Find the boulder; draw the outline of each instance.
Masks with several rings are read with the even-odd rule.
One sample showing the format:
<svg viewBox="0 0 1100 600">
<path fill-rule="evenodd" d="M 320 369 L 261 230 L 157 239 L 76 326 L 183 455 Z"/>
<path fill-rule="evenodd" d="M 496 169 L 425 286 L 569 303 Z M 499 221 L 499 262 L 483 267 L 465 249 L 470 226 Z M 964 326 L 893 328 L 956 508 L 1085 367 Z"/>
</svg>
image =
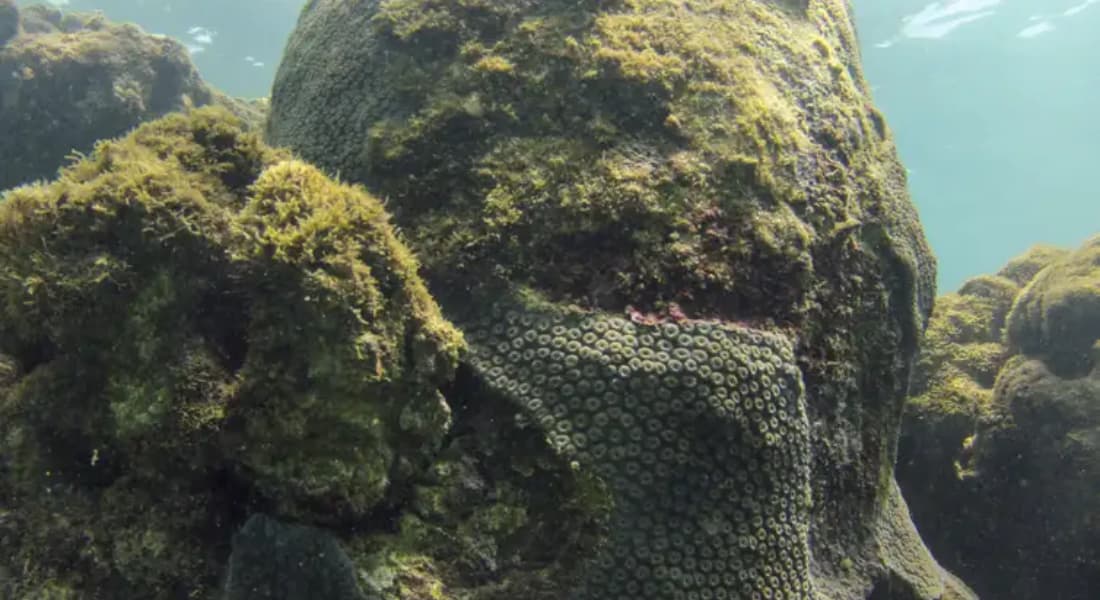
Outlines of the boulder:
<svg viewBox="0 0 1100 600">
<path fill-rule="evenodd" d="M 910 370 L 934 295 L 934 263 L 910 200 L 890 135 L 863 78 L 847 2 L 621 1 L 568 3 L 317 0 L 304 9 L 276 77 L 267 132 L 271 141 L 385 198 L 445 312 L 467 334 L 470 398 L 501 398 L 563 457 L 604 484 L 611 503 L 605 539 L 558 595 L 569 598 L 767 597 L 840 599 L 968 597 L 970 593 L 936 566 L 915 532 L 893 483 L 894 452 Z M 452 557 L 427 551 L 438 572 L 454 572 Z"/>
<path fill-rule="evenodd" d="M 0 346 L 7 366 L 0 396 L 0 536 L 5 542 L 0 564 L 20 577 L 9 597 L 44 597 L 54 587 L 70 588 L 80 597 L 170 598 L 208 595 L 223 575 L 224 551 L 237 528 L 256 511 L 286 521 L 335 529 L 364 522 L 400 503 L 446 442 L 453 418 L 439 389 L 452 379 L 463 337 L 444 320 L 418 275 L 416 260 L 397 237 L 380 202 L 360 189 L 336 183 L 314 168 L 264 144 L 223 109 L 206 108 L 144 124 L 124 139 L 100 143 L 92 155 L 63 170 L 56 182 L 14 188 L 0 203 Z"/>
</svg>

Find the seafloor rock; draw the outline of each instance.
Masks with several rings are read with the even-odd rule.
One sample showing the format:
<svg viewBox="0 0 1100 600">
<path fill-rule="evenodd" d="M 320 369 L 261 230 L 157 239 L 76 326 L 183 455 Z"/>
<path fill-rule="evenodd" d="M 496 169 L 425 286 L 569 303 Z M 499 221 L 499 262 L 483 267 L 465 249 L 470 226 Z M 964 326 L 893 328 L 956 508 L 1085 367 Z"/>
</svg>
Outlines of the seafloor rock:
<svg viewBox="0 0 1100 600">
<path fill-rule="evenodd" d="M 141 123 L 185 107 L 221 103 L 248 120 L 252 109 L 211 89 L 200 78 L 182 44 L 166 37 L 147 34 L 135 26 L 109 23 L 101 15 L 64 12 L 54 7 L 33 6 L 22 9 L 23 33 L 3 43 L 13 17 L 13 7 L 6 1 L 0 7 L 0 117 L 0 189 L 39 179 L 50 179 L 71 153 L 90 152 L 95 141 L 121 135 Z"/>
<path fill-rule="evenodd" d="M 1100 383 L 1095 347 L 1100 335 L 1100 237 L 1072 253 L 1040 246 L 1011 262 L 996 275 L 978 277 L 965 283 L 958 293 L 939 298 L 926 337 L 914 383 L 915 396 L 907 408 L 899 450 L 898 476 L 917 522 L 936 555 L 988 598 L 1090 598 L 1100 577 L 1100 527 L 1097 523 L 1095 499 L 1100 495 Z"/>
<path fill-rule="evenodd" d="M 385 197 L 442 305 L 465 329 L 471 345 L 469 389 L 455 387 L 477 404 L 494 397 L 517 409 L 524 425 L 605 485 L 609 494 L 608 533 L 569 588 L 547 589 L 550 598 L 937 598 L 970 593 L 938 568 L 919 541 L 892 481 L 895 443 L 911 365 L 934 292 L 934 268 L 883 118 L 870 104 L 845 1 L 624 0 L 571 2 L 392 0 L 318 0 L 306 6 L 277 75 L 268 130 L 271 140 Z M 457 573 L 453 559 L 428 552 L 429 564 L 447 579 Z"/>
<path fill-rule="evenodd" d="M 441 316 L 416 272 L 417 263 L 395 236 L 382 205 L 362 190 L 334 183 L 312 167 L 265 146 L 221 110 L 204 109 L 143 125 L 123 140 L 100 143 L 93 155 L 65 169 L 57 182 L 13 189 L 0 202 L 0 351 L 5 356 L 0 409 L 0 562 L 10 581 L 0 581 L 0 596 L 7 598 L 77 597 L 140 598 L 208 597 L 221 575 L 233 530 L 253 511 L 315 525 L 362 523 L 400 500 L 444 444 L 452 416 L 438 388 L 451 379 L 463 338 Z"/>
</svg>

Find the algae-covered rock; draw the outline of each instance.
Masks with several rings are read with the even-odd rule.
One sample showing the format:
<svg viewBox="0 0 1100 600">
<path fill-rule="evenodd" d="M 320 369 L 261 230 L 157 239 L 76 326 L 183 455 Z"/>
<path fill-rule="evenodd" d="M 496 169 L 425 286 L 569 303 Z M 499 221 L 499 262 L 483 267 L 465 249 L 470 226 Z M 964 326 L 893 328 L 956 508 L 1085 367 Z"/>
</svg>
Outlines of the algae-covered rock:
<svg viewBox="0 0 1100 600">
<path fill-rule="evenodd" d="M 1051 370 L 1063 377 L 1073 378 L 1088 374 L 1095 366 L 1094 344 L 1100 337 L 1100 238 L 1093 238 L 1070 257 L 1057 261 L 1037 275 L 1019 297 L 1009 318 L 1007 326 L 1008 343 L 1025 354 L 1041 357 Z"/>
<path fill-rule="evenodd" d="M 1100 403 L 1100 386 L 1093 347 L 1100 335 L 1100 317 L 1094 297 L 1100 286 L 1100 273 L 1095 267 L 1099 237 L 1072 253 L 1040 245 L 1010 262 L 994 276 L 980 276 L 965 283 L 958 293 L 939 298 L 925 340 L 900 443 L 898 477 L 912 507 L 915 520 L 935 554 L 983 595 L 995 598 L 1087 598 L 1100 572 L 1100 557 L 1096 553 L 1100 530 L 1095 524 L 1095 499 L 1100 491 Z"/>
<path fill-rule="evenodd" d="M 90 153 L 95 141 L 122 135 L 140 123 L 189 107 L 220 103 L 247 119 L 250 114 L 246 106 L 212 89 L 201 80 L 183 44 L 167 37 L 147 34 L 134 25 L 110 23 L 100 14 L 66 12 L 51 6 L 31 6 L 22 9 L 23 33 L 4 43 L 12 22 L 17 26 L 20 18 L 10 0 L 0 4 L 0 84 L 0 170 L 0 190 L 39 179 L 52 178 L 72 153 Z"/>
<path fill-rule="evenodd" d="M 563 455 L 599 476 L 613 501 L 607 540 L 561 598 L 778 597 L 801 598 L 936 598 L 955 584 L 910 544 L 881 544 L 875 531 L 913 531 L 893 493 L 894 450 L 910 368 L 934 293 L 934 263 L 905 189 L 905 178 L 882 117 L 870 102 L 845 1 L 775 2 L 726 0 L 573 2 L 390 0 L 317 0 L 304 9 L 276 78 L 267 133 L 271 140 L 386 199 L 441 303 L 465 330 L 472 349 L 469 365 L 481 394 L 502 397 Z M 663 333 L 665 325 L 714 331 L 720 364 L 716 367 L 690 355 L 700 349 Z M 743 451 L 727 465 L 707 453 L 710 435 L 730 441 L 724 452 Z M 775 373 L 752 372 L 756 354 L 767 350 Z M 721 389 L 740 396 L 742 413 L 725 407 Z M 611 339 L 597 327 L 628 334 L 634 343 Z M 485 324 L 493 309 L 513 320 Z M 454 563 L 444 558 L 427 563 L 444 572 Z M 760 492 L 748 506 L 744 481 Z M 771 393 L 776 378 L 788 382 L 783 394 Z M 620 423 L 622 428 L 590 424 L 596 418 Z M 667 494 L 656 481 L 679 482 Z M 636 413 L 667 411 L 664 420 Z M 669 480 L 655 470 L 678 470 Z M 583 408 L 590 396 L 602 408 Z"/>
<path fill-rule="evenodd" d="M 273 143 L 291 146 L 309 160 L 384 194 L 434 278 L 455 282 L 500 277 L 599 306 L 647 306 L 675 300 L 691 311 L 804 322 L 821 291 L 812 283 L 846 267 L 845 257 L 878 238 L 910 268 L 928 258 L 903 183 L 879 114 L 865 96 L 844 3 L 825 2 L 802 14 L 759 2 L 673 2 L 551 3 L 539 9 L 527 2 L 441 2 L 406 0 L 354 3 L 318 2 L 308 7 L 290 41 L 274 87 L 269 133 Z M 921 321 L 913 299 L 913 332 Z"/>
<path fill-rule="evenodd" d="M 145 124 L 124 139 L 99 143 L 93 155 L 64 170 L 56 182 L 12 189 L 0 204 L 0 351 L 11 361 L 13 375 L 0 396 L 0 531 L 5 545 L 0 561 L 17 579 L 5 597 L 38 598 L 48 586 L 68 585 L 82 597 L 145 598 L 204 597 L 220 578 L 230 538 L 245 516 L 255 511 L 312 525 L 361 524 L 398 501 L 443 443 L 452 418 L 439 390 L 451 377 L 463 339 L 442 317 L 418 276 L 416 260 L 396 237 L 381 203 L 360 189 L 335 183 L 314 168 L 266 146 L 222 110 L 203 109 Z"/>
</svg>

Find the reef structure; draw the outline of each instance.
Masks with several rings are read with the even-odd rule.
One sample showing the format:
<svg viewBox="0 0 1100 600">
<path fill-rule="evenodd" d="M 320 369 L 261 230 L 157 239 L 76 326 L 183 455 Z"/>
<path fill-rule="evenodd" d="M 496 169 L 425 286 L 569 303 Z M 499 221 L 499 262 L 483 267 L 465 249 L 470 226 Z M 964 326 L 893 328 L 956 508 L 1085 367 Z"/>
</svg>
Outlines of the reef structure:
<svg viewBox="0 0 1100 600">
<path fill-rule="evenodd" d="M 1022 599 L 1087 597 L 1100 573 L 1100 559 L 1095 550 L 1100 531 L 1095 524 L 1095 499 L 1100 475 L 1096 430 L 1100 425 L 1096 344 L 1100 336 L 1099 270 L 1100 238 L 1093 238 L 1074 251 L 1037 245 L 995 273 L 967 280 L 957 292 L 938 298 L 914 379 L 914 397 L 907 407 L 899 449 L 898 478 L 913 506 L 914 518 L 937 555 L 984 596 Z"/>
<path fill-rule="evenodd" d="M 970 597 L 965 587 L 938 567 L 919 540 L 893 480 L 894 451 L 910 370 L 934 295 L 934 267 L 884 120 L 869 100 L 847 4 L 840 1 L 621 0 L 569 2 L 389 0 L 316 1 L 303 11 L 277 75 L 267 130 L 269 140 L 381 196 L 422 264 L 429 287 L 470 343 L 469 367 L 482 397 L 502 397 L 555 448 L 608 483 L 613 506 L 608 541 L 565 597 L 665 597 L 916 598 Z M 672 463 L 693 493 L 690 506 L 633 476 Z M 714 356 L 670 328 L 704 332 L 732 362 L 702 366 Z M 724 465 L 705 455 L 722 438 L 739 457 Z M 743 415 L 723 403 L 734 389 L 717 383 L 735 373 Z M 734 575 L 703 554 L 720 553 L 746 567 Z M 754 510 L 741 479 L 766 492 Z M 679 543 L 664 535 L 678 528 L 692 533 Z M 690 415 L 710 414 L 709 429 Z M 688 363 L 677 354 L 706 353 Z M 643 504 L 639 489 L 662 508 Z M 631 587 L 605 587 L 607 578 Z"/>
<path fill-rule="evenodd" d="M 587 579 L 568 596 L 578 598 L 669 598 L 678 596 L 811 598 L 807 540 L 810 504 L 808 431 L 800 380 L 787 339 L 718 323 L 667 323 L 658 328 L 640 327 L 621 318 L 568 312 L 521 302 L 511 307 L 499 304 L 465 329 L 476 344 L 472 361 L 491 389 L 521 403 L 524 413 L 565 457 L 590 466 L 608 485 L 613 502 L 607 546 L 586 572 Z"/>
</svg>

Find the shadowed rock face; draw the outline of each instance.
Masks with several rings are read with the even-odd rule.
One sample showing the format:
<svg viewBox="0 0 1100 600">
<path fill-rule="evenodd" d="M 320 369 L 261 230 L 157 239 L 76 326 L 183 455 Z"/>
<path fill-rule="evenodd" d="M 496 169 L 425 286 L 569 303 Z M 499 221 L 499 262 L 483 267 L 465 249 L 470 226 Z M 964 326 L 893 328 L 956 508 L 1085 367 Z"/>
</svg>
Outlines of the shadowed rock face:
<svg viewBox="0 0 1100 600">
<path fill-rule="evenodd" d="M 483 394 L 505 398 L 531 428 L 606 483 L 617 502 L 607 539 L 568 594 L 661 598 L 684 593 L 833 598 L 933 598 L 968 593 L 936 567 L 916 535 L 891 480 L 895 444 L 910 367 L 933 296 L 934 267 L 883 120 L 868 100 L 846 3 L 835 1 L 800 3 L 723 1 L 441 2 L 430 0 L 353 1 L 317 0 L 305 8 L 277 76 L 268 131 L 270 139 L 384 197 L 445 309 L 466 328 L 472 351 L 468 365 Z M 673 355 L 693 347 L 660 337 L 662 321 L 731 336 L 729 355 L 753 353 L 752 336 L 764 340 L 788 386 L 777 398 L 755 373 L 729 388 L 712 380 L 752 363 L 701 369 Z M 640 509 L 647 489 L 632 473 L 663 465 L 688 465 L 691 511 L 658 494 L 654 512 Z M 670 424 L 710 414 L 714 435 L 745 451 L 745 462 L 721 466 L 703 460 L 710 429 Z M 584 429 L 599 413 L 582 408 L 597 380 L 616 393 L 608 402 L 624 429 Z M 766 569 L 743 569 L 729 586 L 704 551 Z M 648 443 L 650 453 L 681 452 L 682 463 L 649 461 L 631 453 Z M 647 421 L 637 411 L 671 411 L 651 432 L 621 423 Z M 738 478 L 761 482 L 754 513 Z M 731 390 L 748 404 L 717 418 Z M 482 323 L 494 306 L 513 316 L 507 323 Z M 667 384 L 649 378 L 674 366 L 680 370 Z M 635 341 L 610 340 L 598 323 Z M 708 494 L 724 508 L 705 516 Z M 633 385 L 668 397 L 647 401 Z M 605 576 L 633 587 L 599 587 Z M 768 435 L 781 437 L 774 453 L 766 452 Z M 677 529 L 683 543 L 659 541 Z M 684 377 L 707 390 L 689 392 Z"/>
<path fill-rule="evenodd" d="M 1074 252 L 1039 245 L 994 274 L 968 280 L 957 293 L 940 297 L 925 339 L 899 449 L 898 478 L 913 506 L 915 519 L 935 553 L 986 597 L 1031 598 L 1088 598 L 1100 580 L 1095 498 L 1100 491 L 1100 403 L 1100 383 L 1095 345 L 1100 335 L 1100 269 L 1100 239 L 1093 239 Z"/>
</svg>

